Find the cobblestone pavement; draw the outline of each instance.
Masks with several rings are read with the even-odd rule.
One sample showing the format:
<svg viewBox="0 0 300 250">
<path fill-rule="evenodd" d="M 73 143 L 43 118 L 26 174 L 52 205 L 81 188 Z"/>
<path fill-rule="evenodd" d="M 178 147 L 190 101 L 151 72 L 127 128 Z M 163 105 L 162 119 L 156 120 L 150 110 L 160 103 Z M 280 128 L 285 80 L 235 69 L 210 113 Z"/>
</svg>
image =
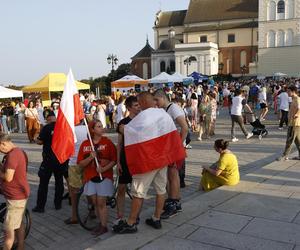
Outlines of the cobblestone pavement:
<svg viewBox="0 0 300 250">
<path fill-rule="evenodd" d="M 78 225 L 67 226 L 62 221 L 70 216 L 70 207 L 65 200 L 63 203 L 63 210 L 55 211 L 53 202 L 54 184 L 52 178 L 49 187 L 48 201 L 46 207 L 46 212 L 43 214 L 32 214 L 32 228 L 30 234 L 26 240 L 26 249 L 84 249 L 92 245 L 105 238 L 109 237 L 113 234 L 110 232 L 103 236 L 95 238 L 87 231 L 86 231 Z M 285 143 L 286 130 L 278 131 L 278 121 L 275 115 L 269 114 L 269 120 L 265 122 L 270 135 L 260 141 L 256 136 L 246 141 L 239 128 L 236 128 L 239 142 L 230 144 L 231 149 L 237 154 L 242 175 L 251 172 L 262 167 L 271 162 L 281 153 Z M 230 139 L 230 126 L 231 122 L 227 109 L 221 110 L 217 121 L 216 130 L 216 135 L 212 138 L 208 140 L 204 140 L 200 142 L 196 141 L 197 133 L 192 136 L 193 140 L 191 144 L 193 148 L 188 150 L 187 169 L 186 183 L 187 187 L 182 190 L 183 201 L 188 201 L 196 194 L 201 173 L 200 165 L 207 165 L 217 160 L 218 155 L 213 149 L 213 141 L 218 138 Z M 27 139 L 26 134 L 12 134 L 13 140 L 28 153 L 29 159 L 29 177 L 31 188 L 31 196 L 29 200 L 28 208 L 31 209 L 35 205 L 37 189 L 39 180 L 37 173 L 41 160 L 41 146 L 29 144 Z M 154 195 L 150 192 L 149 196 L 144 203 L 144 208 L 148 208 L 154 205 L 153 201 Z M 110 224 L 114 219 L 116 214 L 114 209 L 110 209 Z M 115 133 L 108 133 L 109 136 L 115 143 L 117 138 Z M 129 202 L 127 202 L 126 210 L 128 213 L 129 207 Z M 248 130 L 252 129 L 250 125 L 247 125 Z"/>
</svg>

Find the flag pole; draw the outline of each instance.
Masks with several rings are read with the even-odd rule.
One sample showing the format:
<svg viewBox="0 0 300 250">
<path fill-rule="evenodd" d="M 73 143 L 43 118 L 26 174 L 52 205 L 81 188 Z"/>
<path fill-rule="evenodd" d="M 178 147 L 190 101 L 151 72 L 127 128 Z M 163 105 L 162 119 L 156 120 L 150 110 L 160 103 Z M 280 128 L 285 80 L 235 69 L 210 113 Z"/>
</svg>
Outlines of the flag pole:
<svg viewBox="0 0 300 250">
<path fill-rule="evenodd" d="M 87 123 L 86 118 L 84 118 L 84 121 L 87 131 L 88 138 L 90 142 L 91 146 L 93 152 L 95 152 L 94 144 L 93 143 L 90 132 L 88 128 L 88 124 Z M 97 168 L 97 172 L 99 173 L 99 176 L 102 181 L 103 179 L 101 172 L 98 172 L 99 171 L 101 166 L 99 166 L 99 164 L 97 156 L 97 154 L 95 158 L 94 157 Z"/>
</svg>

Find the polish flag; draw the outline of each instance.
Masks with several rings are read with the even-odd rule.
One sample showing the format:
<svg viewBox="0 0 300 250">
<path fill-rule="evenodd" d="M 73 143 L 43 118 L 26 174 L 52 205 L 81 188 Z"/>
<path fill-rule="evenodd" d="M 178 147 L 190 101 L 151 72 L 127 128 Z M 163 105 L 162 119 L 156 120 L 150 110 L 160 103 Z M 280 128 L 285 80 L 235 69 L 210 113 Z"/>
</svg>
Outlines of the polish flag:
<svg viewBox="0 0 300 250">
<path fill-rule="evenodd" d="M 71 68 L 67 76 L 67 81 L 64 87 L 64 91 L 62 97 L 60 105 L 52 139 L 52 144 L 51 146 L 53 151 L 60 163 L 63 163 L 67 160 L 74 154 L 75 150 L 75 144 L 77 141 L 75 131 L 75 125 L 79 124 L 84 117 L 83 109 L 80 102 L 79 95 Z"/>
<path fill-rule="evenodd" d="M 131 175 L 141 174 L 162 168 L 173 163 L 184 159 L 186 155 L 181 138 L 171 117 L 167 114 L 165 110 L 156 108 L 149 108 L 140 113 L 128 124 L 124 128 L 124 141 L 127 164 Z"/>
</svg>

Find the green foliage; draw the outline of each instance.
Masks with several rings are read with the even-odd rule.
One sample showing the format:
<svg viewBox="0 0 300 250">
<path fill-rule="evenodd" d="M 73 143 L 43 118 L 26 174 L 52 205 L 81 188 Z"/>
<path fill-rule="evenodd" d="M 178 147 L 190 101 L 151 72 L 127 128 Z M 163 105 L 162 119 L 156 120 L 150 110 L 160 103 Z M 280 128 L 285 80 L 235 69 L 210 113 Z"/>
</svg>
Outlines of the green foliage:
<svg viewBox="0 0 300 250">
<path fill-rule="evenodd" d="M 85 83 L 90 85 L 90 89 L 95 93 L 97 87 L 98 89 L 99 86 L 101 95 L 110 95 L 111 93 L 111 82 L 112 82 L 121 78 L 129 74 L 130 74 L 130 65 L 131 64 L 127 63 L 126 64 L 122 64 L 115 70 L 110 72 L 107 76 L 102 76 L 97 78 L 93 78 L 91 77 L 88 79 L 84 79 L 80 81 L 84 83 Z"/>
</svg>

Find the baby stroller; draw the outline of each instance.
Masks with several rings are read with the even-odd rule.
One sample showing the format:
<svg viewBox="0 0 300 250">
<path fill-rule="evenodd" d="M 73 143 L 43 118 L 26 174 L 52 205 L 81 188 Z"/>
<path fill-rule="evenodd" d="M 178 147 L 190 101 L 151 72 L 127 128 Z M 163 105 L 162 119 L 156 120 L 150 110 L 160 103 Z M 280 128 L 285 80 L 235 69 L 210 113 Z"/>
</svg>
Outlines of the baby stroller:
<svg viewBox="0 0 300 250">
<path fill-rule="evenodd" d="M 260 141 L 263 137 L 264 137 L 268 135 L 268 132 L 266 128 L 265 127 L 255 115 L 253 112 L 245 112 L 246 118 L 247 120 L 253 128 L 252 133 L 254 134 L 252 135 L 257 135 Z"/>
</svg>

